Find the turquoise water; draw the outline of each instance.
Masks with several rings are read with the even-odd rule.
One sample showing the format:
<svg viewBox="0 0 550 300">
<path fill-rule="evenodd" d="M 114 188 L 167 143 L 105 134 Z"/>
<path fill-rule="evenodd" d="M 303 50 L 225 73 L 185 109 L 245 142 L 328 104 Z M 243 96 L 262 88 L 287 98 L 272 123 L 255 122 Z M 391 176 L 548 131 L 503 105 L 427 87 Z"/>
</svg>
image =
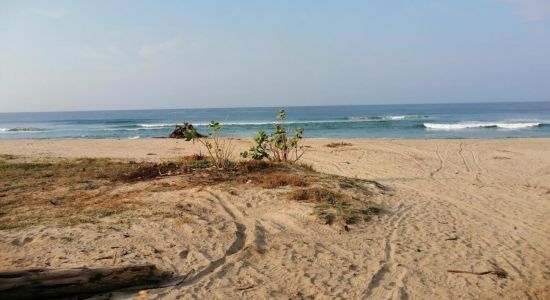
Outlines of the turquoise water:
<svg viewBox="0 0 550 300">
<path fill-rule="evenodd" d="M 515 137 L 550 137 L 550 102 L 529 102 L 522 103 L 434 104 L 408 105 L 321 106 L 303 107 L 286 107 L 288 127 L 304 127 L 304 137 L 317 138 L 492 138 Z M 222 109 L 184 109 L 162 110 L 108 111 L 60 112 L 30 113 L 0 113 L 0 139 L 47 139 L 88 138 L 92 139 L 109 138 L 134 139 L 167 136 L 173 128 L 175 123 L 190 122 L 196 125 L 201 132 L 206 130 L 205 125 L 213 119 L 224 124 L 223 135 L 234 136 L 252 136 L 257 130 L 272 130 L 278 108 L 224 108 Z"/>
</svg>

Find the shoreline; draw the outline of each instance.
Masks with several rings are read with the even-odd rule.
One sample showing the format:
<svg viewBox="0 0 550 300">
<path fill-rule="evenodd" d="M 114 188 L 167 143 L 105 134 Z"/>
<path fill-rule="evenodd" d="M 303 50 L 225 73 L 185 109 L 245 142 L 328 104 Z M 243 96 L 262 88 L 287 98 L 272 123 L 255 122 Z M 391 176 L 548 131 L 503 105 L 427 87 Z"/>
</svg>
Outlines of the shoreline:
<svg viewBox="0 0 550 300">
<path fill-rule="evenodd" d="M 338 140 L 342 139 L 357 140 L 470 140 L 477 140 L 520 139 L 550 139 L 550 136 L 533 136 L 517 137 L 511 136 L 509 137 L 467 137 L 463 138 L 459 137 L 453 137 L 443 138 L 439 137 L 435 138 L 421 138 L 413 137 L 409 138 L 401 137 L 332 137 L 305 137 L 304 140 Z M 4 139 L 0 139 L 0 142 L 7 141 L 53 141 L 76 140 L 132 140 L 132 137 L 124 138 L 118 138 L 111 137 L 107 138 L 38 138 Z M 153 136 L 151 137 L 142 137 L 135 139 L 138 140 L 162 139 L 179 140 L 185 140 L 163 136 Z M 248 135 L 238 136 L 237 134 L 232 136 L 221 136 L 221 138 L 232 139 L 239 139 L 254 138 Z"/>
<path fill-rule="evenodd" d="M 31 158 L 43 158 L 50 157 L 55 158 L 88 157 L 95 158 L 99 157 L 112 158 L 155 160 L 173 158 L 184 155 L 188 155 L 202 151 L 199 144 L 185 141 L 184 139 L 160 138 L 144 138 L 142 139 L 36 139 L 14 140 L 0 140 L 0 154 L 16 155 Z M 306 152 L 313 148 L 323 149 L 325 144 L 333 142 L 347 142 L 362 148 L 369 145 L 402 143 L 411 144 L 421 144 L 427 146 L 439 144 L 472 143 L 505 143 L 509 142 L 513 144 L 524 143 L 550 144 L 550 137 L 536 137 L 534 138 L 497 138 L 475 139 L 447 138 L 441 139 L 396 139 L 392 138 L 382 139 L 360 138 L 305 138 L 303 142 Z M 253 142 L 252 137 L 227 137 L 235 145 L 234 159 L 239 159 L 239 153 L 249 148 Z"/>
</svg>

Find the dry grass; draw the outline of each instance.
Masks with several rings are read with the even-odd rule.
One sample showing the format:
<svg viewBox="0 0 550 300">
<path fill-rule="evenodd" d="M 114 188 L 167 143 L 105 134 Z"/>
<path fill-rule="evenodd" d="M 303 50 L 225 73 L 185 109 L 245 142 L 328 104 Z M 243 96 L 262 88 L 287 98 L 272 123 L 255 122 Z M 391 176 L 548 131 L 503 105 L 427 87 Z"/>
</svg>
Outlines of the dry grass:
<svg viewBox="0 0 550 300">
<path fill-rule="evenodd" d="M 233 170 L 222 171 L 210 167 L 209 161 L 201 155 L 195 155 L 184 157 L 173 162 L 154 163 L 148 162 L 131 163 L 106 159 L 71 159 L 55 161 L 24 161 L 12 156 L 3 155 L 0 159 L 0 229 L 20 228 L 40 224 L 53 222 L 63 226 L 81 223 L 92 223 L 101 218 L 120 214 L 131 209 L 143 207 L 140 198 L 147 193 L 186 188 L 201 185 L 213 185 L 235 181 L 240 176 L 248 174 L 255 178 L 262 178 L 262 186 L 301 185 L 304 181 L 299 177 L 286 174 L 278 181 L 268 176 L 262 177 L 261 172 L 280 169 L 284 166 L 267 162 L 242 163 Z M 177 175 L 182 179 L 170 184 L 158 180 Z M 143 181 L 156 181 L 144 187 L 134 187 Z"/>
<path fill-rule="evenodd" d="M 202 161 L 207 160 L 206 156 L 202 155 L 201 153 L 197 154 L 196 153 L 194 154 L 188 155 L 183 157 L 182 160 L 187 162 L 198 161 Z"/>
<path fill-rule="evenodd" d="M 356 219 L 353 215 L 362 214 L 359 209 L 364 209 L 365 203 L 356 201 L 347 194 L 354 194 L 370 197 L 369 190 L 353 180 L 316 173 L 307 165 L 277 163 L 266 161 L 254 161 L 238 162 L 231 170 L 222 170 L 210 167 L 209 161 L 199 155 L 182 158 L 173 162 L 154 163 L 148 162 L 131 163 L 105 159 L 76 159 L 53 161 L 25 161 L 17 157 L 7 156 L 0 157 L 0 230 L 44 224 L 56 224 L 60 226 L 68 226 L 80 223 L 97 223 L 102 218 L 114 216 L 128 216 L 125 212 L 152 207 L 155 203 L 145 203 L 142 199 L 151 193 L 182 189 L 199 186 L 213 186 L 229 183 L 233 186 L 237 184 L 244 184 L 244 189 L 259 186 L 263 188 L 278 188 L 282 187 L 301 188 L 290 192 L 291 199 L 311 202 L 315 203 L 316 213 L 328 223 L 340 218 L 349 223 Z M 333 184 L 331 189 L 325 188 L 326 184 Z M 151 183 L 142 184 L 143 180 Z"/>
<path fill-rule="evenodd" d="M 332 224 L 337 221 L 341 221 L 345 224 L 354 224 L 362 221 L 366 221 L 370 220 L 371 216 L 380 213 L 380 209 L 368 202 L 361 200 L 338 191 L 322 187 L 314 187 L 295 190 L 288 193 L 288 197 L 290 200 L 311 202 L 316 204 L 314 212 L 325 224 Z"/>
<path fill-rule="evenodd" d="M 345 197 L 344 195 L 325 188 L 314 187 L 312 188 L 295 190 L 289 193 L 288 196 L 289 199 L 299 201 L 305 201 L 317 203 L 325 202 L 330 203 L 334 203 L 340 199 Z"/>
<path fill-rule="evenodd" d="M 286 186 L 302 187 L 308 185 L 308 181 L 305 176 L 291 173 L 277 172 L 268 172 L 266 173 L 256 172 L 251 174 L 243 175 L 237 178 L 238 183 L 250 183 L 255 185 L 259 185 L 265 188 L 274 188 Z"/>
<path fill-rule="evenodd" d="M 284 168 L 286 166 L 284 164 L 276 162 L 261 160 L 248 160 L 246 161 L 240 161 L 236 166 L 237 169 L 242 171 L 245 172 L 250 172 L 259 171 L 263 170 L 270 169 Z"/>
<path fill-rule="evenodd" d="M 0 163 L 0 194 L 0 229 L 17 228 L 39 224 L 49 220 L 54 220 L 61 225 L 69 225 L 77 223 L 94 222 L 99 218 L 115 214 L 139 206 L 137 203 L 125 202 L 123 197 L 116 197 L 116 189 L 122 185 L 113 179 L 120 174 L 136 166 L 125 163 L 100 159 L 76 159 L 54 162 L 33 162 L 27 163 L 5 160 Z M 129 191 L 125 196 L 143 193 L 140 191 Z"/>
<path fill-rule="evenodd" d="M 329 148 L 335 148 L 348 146 L 352 146 L 352 144 L 351 143 L 343 142 L 334 142 L 324 145 Z"/>
</svg>

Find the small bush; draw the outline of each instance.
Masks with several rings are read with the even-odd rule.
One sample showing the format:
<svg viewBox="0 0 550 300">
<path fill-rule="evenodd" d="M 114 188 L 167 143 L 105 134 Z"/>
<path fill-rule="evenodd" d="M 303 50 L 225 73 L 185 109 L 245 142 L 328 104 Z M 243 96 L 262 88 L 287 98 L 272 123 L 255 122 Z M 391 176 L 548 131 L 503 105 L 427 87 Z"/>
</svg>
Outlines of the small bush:
<svg viewBox="0 0 550 300">
<path fill-rule="evenodd" d="M 283 109 L 279 110 L 277 118 L 281 121 L 275 125 L 275 131 L 269 135 L 264 132 L 266 131 L 258 131 L 254 140 L 254 145 L 248 150 L 241 153 L 242 158 L 250 158 L 256 160 L 270 159 L 274 161 L 295 163 L 304 155 L 304 147 L 300 145 L 300 141 L 302 140 L 303 130 L 302 128 L 296 128 L 294 135 L 290 135 L 284 125 L 284 121 L 286 118 L 286 113 Z"/>
<path fill-rule="evenodd" d="M 224 139 L 220 138 L 219 133 L 222 129 L 222 126 L 219 122 L 211 121 L 212 122 L 208 125 L 211 131 L 208 135 L 208 138 L 204 138 L 193 128 L 185 131 L 185 137 L 186 141 L 197 141 L 205 147 L 212 163 L 217 168 L 226 170 L 233 166 L 233 162 L 232 162 L 234 147 L 232 144 L 231 139 Z"/>
</svg>

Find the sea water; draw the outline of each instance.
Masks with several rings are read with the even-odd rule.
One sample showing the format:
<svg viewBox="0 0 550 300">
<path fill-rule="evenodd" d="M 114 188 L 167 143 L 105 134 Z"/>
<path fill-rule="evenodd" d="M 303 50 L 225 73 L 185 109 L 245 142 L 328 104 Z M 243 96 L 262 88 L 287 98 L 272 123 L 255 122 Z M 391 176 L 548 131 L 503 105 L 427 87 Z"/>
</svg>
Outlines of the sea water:
<svg viewBox="0 0 550 300">
<path fill-rule="evenodd" d="M 305 138 L 495 138 L 518 137 L 550 137 L 550 102 L 526 102 L 522 103 L 486 103 L 391 105 L 331 106 L 286 107 L 287 118 L 285 122 L 290 129 L 303 128 Z M 93 139 L 109 138 L 132 139 L 168 136 L 176 123 L 190 122 L 202 133 L 208 133 L 207 125 L 212 119 L 223 124 L 222 136 L 252 136 L 259 130 L 269 131 L 273 129 L 279 107 L 242 108 L 180 109 L 53 112 L 13 113 L 0 113 L 0 139 L 72 139 L 76 138 Z"/>
</svg>

